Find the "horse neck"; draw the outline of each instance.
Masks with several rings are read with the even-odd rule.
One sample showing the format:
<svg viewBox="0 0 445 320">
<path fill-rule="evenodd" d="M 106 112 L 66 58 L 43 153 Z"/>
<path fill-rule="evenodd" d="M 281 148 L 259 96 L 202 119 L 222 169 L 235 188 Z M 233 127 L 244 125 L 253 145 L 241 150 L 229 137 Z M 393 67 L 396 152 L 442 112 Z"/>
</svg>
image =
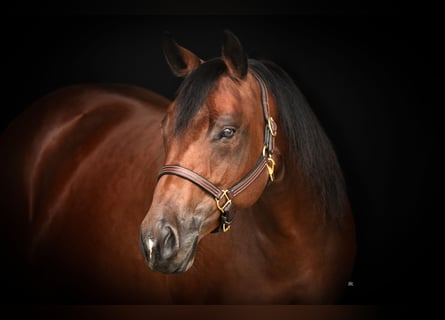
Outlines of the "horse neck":
<svg viewBox="0 0 445 320">
<path fill-rule="evenodd" d="M 319 199 L 314 196 L 308 187 L 304 176 L 298 171 L 296 163 L 283 157 L 277 163 L 277 172 L 275 181 L 270 184 L 265 190 L 258 204 L 261 214 L 255 216 L 256 222 L 262 230 L 274 237 L 279 234 L 287 238 L 291 237 L 307 235 L 312 236 L 324 226 L 325 218 L 323 213 L 317 205 Z"/>
</svg>

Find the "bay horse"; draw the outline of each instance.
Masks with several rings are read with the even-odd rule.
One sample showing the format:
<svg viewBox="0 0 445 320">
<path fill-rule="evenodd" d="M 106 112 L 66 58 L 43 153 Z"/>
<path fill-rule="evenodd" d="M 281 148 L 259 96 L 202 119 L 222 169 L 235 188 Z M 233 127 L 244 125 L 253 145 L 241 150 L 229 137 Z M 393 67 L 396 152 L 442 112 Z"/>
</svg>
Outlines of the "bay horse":
<svg viewBox="0 0 445 320">
<path fill-rule="evenodd" d="M 184 78 L 173 101 L 140 87 L 124 85 L 75 85 L 59 89 L 38 100 L 11 124 L 1 137 L 2 198 L 3 232 L 10 253 L 23 263 L 21 276 L 30 300 L 47 302 L 84 303 L 205 304 L 325 304 L 339 302 L 353 270 L 356 249 L 354 223 L 340 166 L 332 145 L 302 93 L 287 74 L 274 63 L 248 58 L 238 38 L 229 31 L 225 31 L 221 57 L 205 61 L 181 46 L 168 33 L 164 35 L 162 47 L 167 63 L 175 75 Z"/>
</svg>

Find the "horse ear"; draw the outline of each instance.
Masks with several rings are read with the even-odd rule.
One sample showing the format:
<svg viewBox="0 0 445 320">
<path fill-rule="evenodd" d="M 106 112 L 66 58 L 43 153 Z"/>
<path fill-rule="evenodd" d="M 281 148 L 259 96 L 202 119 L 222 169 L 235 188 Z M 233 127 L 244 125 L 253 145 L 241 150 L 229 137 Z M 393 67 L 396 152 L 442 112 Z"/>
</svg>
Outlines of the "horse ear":
<svg viewBox="0 0 445 320">
<path fill-rule="evenodd" d="M 167 62 L 171 69 L 174 74 L 179 77 L 184 77 L 191 73 L 195 69 L 203 62 L 200 58 L 190 51 L 178 45 L 174 40 L 169 32 L 164 32 L 162 40 L 162 49 Z"/>
<path fill-rule="evenodd" d="M 230 73 L 233 77 L 241 79 L 245 77 L 247 73 L 248 63 L 247 57 L 241 44 L 238 38 L 229 30 L 224 30 L 224 40 L 222 52 L 222 58 L 228 68 Z"/>
</svg>

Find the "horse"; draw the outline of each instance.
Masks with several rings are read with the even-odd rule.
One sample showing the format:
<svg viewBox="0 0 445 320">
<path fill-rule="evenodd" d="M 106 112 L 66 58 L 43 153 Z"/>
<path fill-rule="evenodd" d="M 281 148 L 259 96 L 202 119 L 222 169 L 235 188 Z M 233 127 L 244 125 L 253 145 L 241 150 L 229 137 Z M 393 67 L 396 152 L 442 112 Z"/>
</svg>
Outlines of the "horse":
<svg viewBox="0 0 445 320">
<path fill-rule="evenodd" d="M 121 84 L 79 84 L 61 88 L 37 100 L 3 132 L 0 143 L 2 176 L 1 183 L 4 243 L 8 253 L 16 257 L 20 278 L 30 300 L 43 302 L 82 303 L 203 304 L 328 304 L 340 302 L 354 267 L 356 249 L 354 221 L 341 168 L 333 146 L 300 89 L 283 69 L 273 62 L 249 58 L 236 34 L 225 30 L 221 56 L 205 61 L 177 43 L 169 33 L 164 34 L 161 47 L 167 62 L 174 75 L 183 78 L 173 101 L 145 88 Z"/>
</svg>

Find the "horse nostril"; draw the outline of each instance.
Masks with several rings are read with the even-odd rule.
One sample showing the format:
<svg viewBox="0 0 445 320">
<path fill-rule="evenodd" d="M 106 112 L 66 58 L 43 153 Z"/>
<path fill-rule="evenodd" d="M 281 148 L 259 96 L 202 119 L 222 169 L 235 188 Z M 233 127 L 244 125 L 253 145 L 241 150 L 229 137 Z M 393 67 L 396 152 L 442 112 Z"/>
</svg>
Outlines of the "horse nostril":
<svg viewBox="0 0 445 320">
<path fill-rule="evenodd" d="M 149 268 L 153 270 L 167 270 L 171 259 L 175 257 L 179 250 L 179 237 L 176 229 L 169 224 L 164 223 L 156 230 L 156 233 L 141 232 L 140 239 L 140 246 L 143 257 L 144 256 Z"/>
<path fill-rule="evenodd" d="M 162 232 L 163 238 L 162 245 L 163 243 L 162 250 L 162 256 L 165 260 L 173 256 L 177 253 L 179 245 L 176 230 L 175 230 L 170 226 L 168 225 L 164 227 Z"/>
</svg>

